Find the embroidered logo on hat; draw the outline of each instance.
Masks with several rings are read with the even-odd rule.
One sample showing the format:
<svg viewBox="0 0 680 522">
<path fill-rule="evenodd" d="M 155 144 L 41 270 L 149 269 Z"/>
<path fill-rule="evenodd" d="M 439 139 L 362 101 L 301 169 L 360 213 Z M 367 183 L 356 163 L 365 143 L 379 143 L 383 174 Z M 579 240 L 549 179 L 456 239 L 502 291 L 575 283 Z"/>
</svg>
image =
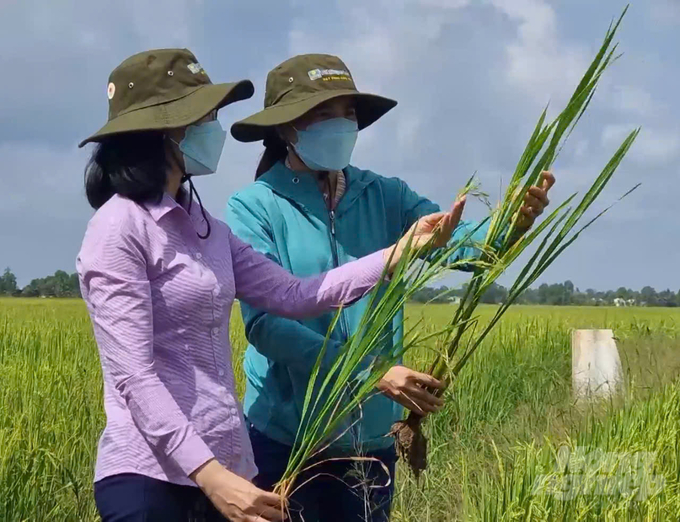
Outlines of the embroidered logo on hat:
<svg viewBox="0 0 680 522">
<path fill-rule="evenodd" d="M 331 69 L 314 69 L 307 72 L 310 80 L 314 81 L 319 79 L 323 79 L 324 81 L 335 80 L 351 80 L 351 76 L 349 71 L 345 70 Z"/>
<path fill-rule="evenodd" d="M 187 66 L 190 71 L 192 74 L 196 74 L 202 71 L 203 70 L 202 66 L 198 63 L 189 63 Z"/>
</svg>

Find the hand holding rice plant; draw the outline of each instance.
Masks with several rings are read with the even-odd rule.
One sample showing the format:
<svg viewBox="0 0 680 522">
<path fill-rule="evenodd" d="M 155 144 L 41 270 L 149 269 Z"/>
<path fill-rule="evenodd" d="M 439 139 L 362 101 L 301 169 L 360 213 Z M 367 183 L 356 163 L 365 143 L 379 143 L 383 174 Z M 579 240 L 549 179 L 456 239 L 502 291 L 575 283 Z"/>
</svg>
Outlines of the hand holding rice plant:
<svg viewBox="0 0 680 522">
<path fill-rule="evenodd" d="M 418 220 L 393 248 L 385 250 L 385 256 L 389 272 L 393 271 L 404 254 L 408 256 L 407 251 L 420 251 L 443 247 L 447 244 L 454 230 L 458 225 L 463 213 L 466 199 L 464 195 L 455 201 L 450 211 L 431 214 Z"/>
<path fill-rule="evenodd" d="M 555 181 L 550 170 L 567 138 L 587 108 L 603 73 L 617 58 L 612 41 L 627 9 L 607 32 L 602 46 L 562 112 L 551 123 L 546 123 L 547 110 L 543 111 L 516 168 L 501 202 L 491 213 L 487 234 L 482 244 L 476 245 L 481 253 L 479 259 L 468 259 L 449 264 L 450 255 L 468 241 L 479 227 L 460 241 L 443 247 L 446 232 L 455 218 L 439 218 L 440 235 L 433 223 L 426 222 L 412 228 L 410 235 L 391 252 L 392 279 L 374 290 L 360 326 L 341 349 L 330 371 L 322 377 L 320 369 L 326 346 L 322 349 L 310 379 L 295 444 L 285 473 L 276 491 L 286 498 L 299 486 L 294 482 L 301 473 L 316 466 L 309 461 L 323 452 L 346 426 L 346 418 L 372 395 L 387 372 L 394 368 L 408 349 L 436 337 L 443 339 L 446 349 L 434 362 L 429 374 L 443 385 L 427 387 L 429 394 L 440 398 L 446 386 L 461 370 L 508 308 L 555 260 L 587 228 L 611 207 L 606 208 L 579 228 L 574 228 L 608 183 L 638 134 L 639 129 L 631 132 L 579 202 L 572 207 L 576 194 L 570 196 L 533 229 L 534 222 L 548 204 L 548 193 Z M 429 335 L 416 332 L 415 327 L 406 336 L 402 345 L 390 351 L 380 348 L 387 337 L 392 335 L 391 321 L 411 295 L 448 270 L 463 267 L 474 269 L 465 294 L 448 327 Z M 478 332 L 478 322 L 474 312 L 483 294 L 539 237 L 538 245 L 510 288 L 508 297 L 490 321 Z M 407 419 L 395 424 L 392 430 L 400 455 L 407 460 L 416 475 L 426 468 L 427 442 L 421 431 L 422 414 L 414 407 Z M 475 193 L 472 179 L 462 193 Z M 460 204 L 451 214 L 463 210 Z"/>
</svg>

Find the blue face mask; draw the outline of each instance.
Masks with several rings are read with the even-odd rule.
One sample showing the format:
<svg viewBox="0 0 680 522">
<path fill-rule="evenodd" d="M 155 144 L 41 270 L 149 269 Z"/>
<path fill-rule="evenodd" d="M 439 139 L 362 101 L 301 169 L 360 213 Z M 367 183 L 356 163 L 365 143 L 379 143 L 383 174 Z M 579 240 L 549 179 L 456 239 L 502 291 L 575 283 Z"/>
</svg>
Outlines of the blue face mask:
<svg viewBox="0 0 680 522">
<path fill-rule="evenodd" d="M 186 128 L 185 135 L 181 142 L 177 144 L 183 155 L 186 174 L 195 175 L 206 175 L 216 172 L 227 135 L 218 120 L 212 120 L 201 124 L 191 125 Z"/>
<path fill-rule="evenodd" d="M 340 171 L 349 165 L 358 134 L 358 122 L 343 118 L 334 118 L 312 124 L 305 130 L 297 130 L 297 142 L 293 146 L 300 159 L 311 169 L 317 171 Z"/>
</svg>

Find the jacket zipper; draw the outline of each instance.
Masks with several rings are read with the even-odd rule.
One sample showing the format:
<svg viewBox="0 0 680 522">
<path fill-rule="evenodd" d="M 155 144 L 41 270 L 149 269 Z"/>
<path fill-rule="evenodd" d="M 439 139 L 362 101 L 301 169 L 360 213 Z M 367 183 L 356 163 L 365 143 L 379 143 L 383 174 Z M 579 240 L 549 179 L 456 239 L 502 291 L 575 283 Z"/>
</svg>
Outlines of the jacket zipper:
<svg viewBox="0 0 680 522">
<path fill-rule="evenodd" d="M 329 213 L 331 237 L 331 246 L 334 268 L 339 267 L 339 258 L 337 246 L 335 223 L 336 216 L 334 210 L 330 208 Z M 342 310 L 340 323 L 342 336 L 343 336 L 343 341 L 347 341 L 349 337 L 349 324 L 348 326 L 344 310 Z"/>
<path fill-rule="evenodd" d="M 330 228 L 331 238 L 331 247 L 333 258 L 333 263 L 336 269 L 339 265 L 339 258 L 337 246 L 335 223 L 336 217 L 334 209 L 329 209 Z M 359 443 L 359 434 L 357 431 L 359 427 L 358 422 L 358 416 L 357 412 L 353 410 L 350 414 L 351 418 L 351 423 L 350 432 L 354 442 Z M 344 309 L 339 313 L 341 314 L 340 321 L 341 333 L 345 343 L 349 338 L 349 327 Z"/>
</svg>

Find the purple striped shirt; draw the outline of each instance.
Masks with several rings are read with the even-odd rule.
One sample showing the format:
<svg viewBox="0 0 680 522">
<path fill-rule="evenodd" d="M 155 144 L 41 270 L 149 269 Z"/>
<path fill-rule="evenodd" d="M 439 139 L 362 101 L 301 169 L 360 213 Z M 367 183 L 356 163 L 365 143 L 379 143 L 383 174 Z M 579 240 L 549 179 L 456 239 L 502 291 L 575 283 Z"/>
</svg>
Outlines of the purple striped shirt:
<svg viewBox="0 0 680 522">
<path fill-rule="evenodd" d="M 339 305 L 352 303 L 363 296 L 379 281 L 384 265 L 382 251 L 308 280 L 297 278 L 234 236 L 226 224 L 209 216 L 212 234 L 203 241 L 196 232 L 205 233 L 205 224 L 197 203 L 188 211 L 167 194 L 158 205 L 141 206 L 121 196 L 113 196 L 90 220 L 76 264 L 81 287 L 93 325 L 103 371 L 106 426 L 99 442 L 95 481 L 114 474 L 136 473 L 179 484 L 195 485 L 187 476 L 212 457 L 232 471 L 250 480 L 257 472 L 235 389 L 229 338 L 229 318 L 235 297 L 255 307 L 293 319 L 317 315 Z"/>
</svg>

